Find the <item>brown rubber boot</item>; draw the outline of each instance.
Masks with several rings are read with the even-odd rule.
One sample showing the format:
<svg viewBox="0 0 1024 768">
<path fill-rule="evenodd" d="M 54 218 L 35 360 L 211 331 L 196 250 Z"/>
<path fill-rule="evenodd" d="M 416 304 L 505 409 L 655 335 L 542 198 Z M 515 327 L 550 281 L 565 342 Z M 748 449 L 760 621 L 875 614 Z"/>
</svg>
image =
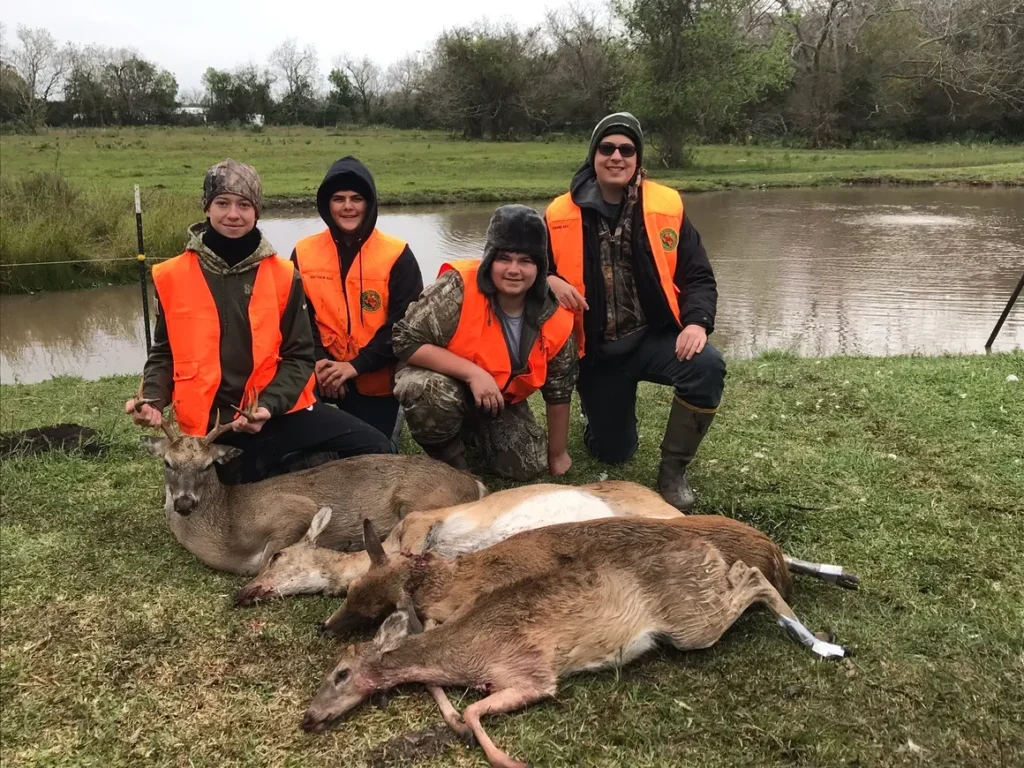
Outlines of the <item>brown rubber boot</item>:
<svg viewBox="0 0 1024 768">
<path fill-rule="evenodd" d="M 696 505 L 696 497 L 686 477 L 686 469 L 694 457 L 716 414 L 697 411 L 686 405 L 676 396 L 673 401 L 661 449 L 662 459 L 657 480 L 657 488 L 663 499 L 685 513 Z"/>
<path fill-rule="evenodd" d="M 446 442 L 437 444 L 420 444 L 426 454 L 431 457 L 447 464 L 458 470 L 469 471 L 469 467 L 465 457 L 465 446 L 461 435 Z"/>
</svg>

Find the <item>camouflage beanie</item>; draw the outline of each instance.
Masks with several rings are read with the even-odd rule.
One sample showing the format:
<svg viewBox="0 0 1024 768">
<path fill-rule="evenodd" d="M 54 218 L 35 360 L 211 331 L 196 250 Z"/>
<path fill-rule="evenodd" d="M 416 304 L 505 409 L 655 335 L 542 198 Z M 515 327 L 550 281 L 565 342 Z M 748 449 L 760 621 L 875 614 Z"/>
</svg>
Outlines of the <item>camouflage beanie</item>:
<svg viewBox="0 0 1024 768">
<path fill-rule="evenodd" d="M 258 172 L 251 166 L 229 158 L 208 168 L 204 179 L 202 204 L 204 212 L 208 210 L 214 198 L 222 194 L 235 194 L 251 202 L 256 211 L 257 217 L 262 213 L 262 185 Z"/>
</svg>

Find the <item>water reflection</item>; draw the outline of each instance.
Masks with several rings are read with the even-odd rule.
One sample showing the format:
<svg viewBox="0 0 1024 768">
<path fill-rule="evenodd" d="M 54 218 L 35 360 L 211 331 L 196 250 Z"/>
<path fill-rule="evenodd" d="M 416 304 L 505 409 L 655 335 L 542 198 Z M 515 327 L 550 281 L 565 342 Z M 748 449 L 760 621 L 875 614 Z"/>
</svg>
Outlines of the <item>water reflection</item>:
<svg viewBox="0 0 1024 768">
<path fill-rule="evenodd" d="M 1024 267 L 1024 195 L 1023 191 L 927 188 L 843 188 L 717 193 L 687 197 L 687 210 L 708 248 L 720 285 L 718 328 L 713 338 L 731 357 L 745 357 L 773 348 L 788 348 L 802 355 L 979 352 Z M 0 298 L 0 380 L 31 382 L 66 373 L 89 377 L 141 371 L 144 349 L 138 285 L 84 291 Z M 410 242 L 429 284 L 446 259 L 480 256 L 492 205 L 390 208 L 381 213 L 379 227 Z M 324 227 L 317 218 L 265 219 L 260 226 L 282 254 L 289 254 L 297 240 Z M 995 348 L 1024 347 L 1024 301 L 1007 320 Z"/>
</svg>

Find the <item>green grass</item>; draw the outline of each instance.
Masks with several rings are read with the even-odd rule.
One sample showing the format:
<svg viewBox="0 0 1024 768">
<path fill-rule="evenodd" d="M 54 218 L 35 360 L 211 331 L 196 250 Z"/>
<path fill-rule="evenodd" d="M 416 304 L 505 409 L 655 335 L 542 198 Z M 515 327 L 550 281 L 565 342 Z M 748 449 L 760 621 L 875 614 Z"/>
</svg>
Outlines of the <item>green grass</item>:
<svg viewBox="0 0 1024 768">
<path fill-rule="evenodd" d="M 488 722 L 497 743 L 540 766 L 1012 766 L 1024 761 L 1024 599 L 1024 383 L 1006 382 L 1010 373 L 1024 379 L 1024 354 L 980 357 L 803 360 L 777 353 L 731 365 L 725 402 L 692 473 L 703 511 L 731 515 L 762 528 L 798 557 L 843 564 L 859 573 L 865 586 L 854 594 L 800 578 L 792 605 L 813 630 L 832 629 L 857 652 L 847 663 L 823 663 L 790 642 L 765 612 L 745 615 L 717 646 L 703 653 L 655 652 L 618 673 L 584 674 L 565 683 L 555 700 Z M 336 604 L 323 598 L 292 599 L 245 611 L 230 608 L 229 595 L 244 579 L 207 570 L 175 542 L 163 520 L 160 464 L 136 449 L 137 432 L 117 410 L 136 387 L 133 378 L 88 383 L 72 378 L 0 389 L 0 429 L 76 420 L 100 429 L 113 446 L 103 460 L 54 455 L 5 461 L 2 467 L 0 670 L 4 766 L 147 766 L 382 765 L 380 745 L 401 734 L 434 727 L 440 720 L 428 695 L 413 686 L 400 690 L 384 712 L 366 707 L 329 735 L 306 735 L 297 728 L 305 707 L 338 650 L 313 628 Z M 629 465 L 605 468 L 584 456 L 576 417 L 570 444 L 575 463 L 569 482 L 590 482 L 601 474 L 652 484 L 669 394 L 649 386 L 641 393 L 641 450 Z M 482 753 L 443 743 L 395 765 L 483 766 Z M 460 708 L 477 695 L 452 691 Z"/>
<path fill-rule="evenodd" d="M 510 143 L 456 141 L 439 132 L 356 128 L 322 130 L 310 128 L 270 128 L 260 133 L 214 129 L 146 128 L 138 129 L 54 131 L 34 136 L 0 136 L 4 175 L 18 175 L 45 170 L 61 170 L 73 183 L 96 182 L 129 195 L 134 182 L 186 195 L 198 204 L 203 171 L 210 165 L 228 156 L 254 164 L 261 173 L 269 201 L 310 200 L 331 161 L 350 153 L 367 163 L 376 177 L 382 203 L 484 201 L 542 199 L 562 192 L 587 151 L 583 140 L 560 140 Z M 693 148 L 694 166 L 686 171 L 665 171 L 648 161 L 653 178 L 693 192 L 734 187 L 801 186 L 863 180 L 1021 182 L 1024 178 L 1024 146 L 950 143 L 879 150 L 803 150 L 713 145 Z"/>
<path fill-rule="evenodd" d="M 0 135 L 2 198 L 0 213 L 0 291 L 48 290 L 133 278 L 135 266 L 101 259 L 134 257 L 133 184 L 143 187 L 147 254 L 160 259 L 180 252 L 184 226 L 202 217 L 199 204 L 203 173 L 208 166 L 229 156 L 254 164 L 261 173 L 268 209 L 291 207 L 313 211 L 314 193 L 331 161 L 351 153 L 365 162 L 375 175 L 382 204 L 544 200 L 563 192 L 587 150 L 584 141 L 564 139 L 516 143 L 454 141 L 440 132 L 357 129 L 272 128 L 261 132 L 207 128 L 145 128 L 106 130 L 52 130 L 35 136 Z M 805 150 L 735 146 L 704 146 L 693 148 L 694 166 L 684 171 L 664 171 L 652 157 L 647 161 L 653 178 L 689 192 L 729 189 L 804 186 L 851 183 L 1024 183 L 1024 146 L 969 144 L 932 144 L 880 150 Z M 60 194 L 45 199 L 25 193 L 22 186 L 50 187 L 60 173 L 76 201 L 68 204 Z M 85 259 L 89 264 L 32 268 L 12 265 Z"/>
</svg>

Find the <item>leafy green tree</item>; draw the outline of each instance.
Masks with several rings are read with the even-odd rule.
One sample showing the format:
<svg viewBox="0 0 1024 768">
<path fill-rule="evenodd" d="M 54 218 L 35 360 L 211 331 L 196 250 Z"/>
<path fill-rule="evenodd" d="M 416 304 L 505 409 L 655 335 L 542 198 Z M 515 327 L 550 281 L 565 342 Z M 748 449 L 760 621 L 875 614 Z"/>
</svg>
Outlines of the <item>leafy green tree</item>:
<svg viewBox="0 0 1024 768">
<path fill-rule="evenodd" d="M 709 135 L 742 117 L 744 106 L 761 98 L 768 90 L 786 87 L 790 74 L 789 37 L 780 30 L 744 28 L 744 18 L 748 18 L 752 0 L 622 0 L 616 8 L 625 26 L 631 54 L 623 103 L 631 108 L 656 137 L 661 161 L 671 168 L 686 164 L 684 145 L 687 135 Z"/>
</svg>

